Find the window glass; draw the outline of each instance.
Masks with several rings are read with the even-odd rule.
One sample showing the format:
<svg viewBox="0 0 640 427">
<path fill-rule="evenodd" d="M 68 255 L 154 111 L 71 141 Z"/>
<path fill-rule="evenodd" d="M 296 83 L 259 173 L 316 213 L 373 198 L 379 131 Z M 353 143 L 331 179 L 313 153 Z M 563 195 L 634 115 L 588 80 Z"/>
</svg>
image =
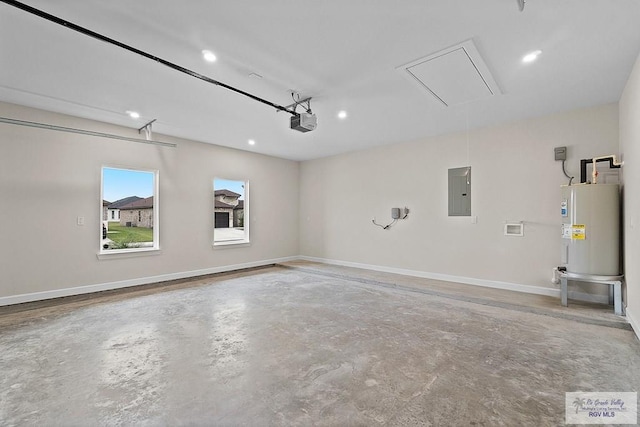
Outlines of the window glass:
<svg viewBox="0 0 640 427">
<path fill-rule="evenodd" d="M 228 245 L 249 242 L 248 217 L 248 181 L 231 180 L 219 178 L 215 178 L 213 183 L 214 197 L 214 216 L 213 220 L 214 230 L 214 245 Z"/>
<path fill-rule="evenodd" d="M 158 235 L 158 209 L 157 198 L 158 172 L 141 170 L 104 167 L 102 171 L 102 196 L 103 206 L 106 206 L 108 220 L 102 220 L 101 225 L 101 252 L 115 252 L 149 250 L 159 248 Z"/>
</svg>

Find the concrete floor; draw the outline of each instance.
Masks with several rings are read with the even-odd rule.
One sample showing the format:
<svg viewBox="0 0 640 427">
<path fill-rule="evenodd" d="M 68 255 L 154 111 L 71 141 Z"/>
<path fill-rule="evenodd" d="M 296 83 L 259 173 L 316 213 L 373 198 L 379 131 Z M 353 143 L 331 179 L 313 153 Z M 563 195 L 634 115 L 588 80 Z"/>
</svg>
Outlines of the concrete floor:
<svg viewBox="0 0 640 427">
<path fill-rule="evenodd" d="M 338 267 L 299 262 L 268 268 L 47 302 L 0 308 L 0 425 L 399 425 L 552 426 L 564 424 L 565 391 L 637 391 L 640 386 L 640 345 L 625 320 L 613 315 L 608 307 L 578 304 L 563 308 L 556 299 Z"/>
</svg>

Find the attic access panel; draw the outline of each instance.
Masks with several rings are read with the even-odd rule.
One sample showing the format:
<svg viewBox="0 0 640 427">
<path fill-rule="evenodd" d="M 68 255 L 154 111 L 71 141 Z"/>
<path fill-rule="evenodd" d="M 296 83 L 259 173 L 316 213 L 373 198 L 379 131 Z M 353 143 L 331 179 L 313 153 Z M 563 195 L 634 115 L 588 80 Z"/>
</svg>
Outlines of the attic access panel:
<svg viewBox="0 0 640 427">
<path fill-rule="evenodd" d="M 462 43 L 404 65 L 398 68 L 408 78 L 430 93 L 444 105 L 449 106 L 466 103 L 501 93 L 500 90 L 471 39 Z"/>
</svg>

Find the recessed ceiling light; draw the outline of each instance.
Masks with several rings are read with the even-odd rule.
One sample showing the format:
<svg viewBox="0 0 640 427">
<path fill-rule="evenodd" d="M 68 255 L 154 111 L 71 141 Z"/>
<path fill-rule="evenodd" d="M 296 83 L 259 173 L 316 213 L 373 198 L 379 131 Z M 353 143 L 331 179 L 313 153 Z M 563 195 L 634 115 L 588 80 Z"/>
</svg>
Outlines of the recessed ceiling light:
<svg viewBox="0 0 640 427">
<path fill-rule="evenodd" d="M 131 118 L 136 119 L 140 118 L 140 114 L 138 112 L 134 111 L 127 111 L 127 113 Z"/>
<path fill-rule="evenodd" d="M 256 144 L 256 141 L 252 139 L 249 139 L 248 142 L 248 144 L 253 146 L 254 145 Z"/>
<path fill-rule="evenodd" d="M 529 63 L 535 61 L 542 52 L 541 50 L 538 50 L 531 52 L 526 55 L 522 58 L 522 62 L 527 63 Z"/>
<path fill-rule="evenodd" d="M 339 111 L 337 115 L 339 119 L 346 119 L 348 114 L 347 113 L 346 111 L 342 110 L 340 111 Z"/>
<path fill-rule="evenodd" d="M 202 53 L 204 59 L 208 62 L 215 62 L 217 58 L 215 54 L 212 52 L 208 50 L 203 50 Z"/>
</svg>

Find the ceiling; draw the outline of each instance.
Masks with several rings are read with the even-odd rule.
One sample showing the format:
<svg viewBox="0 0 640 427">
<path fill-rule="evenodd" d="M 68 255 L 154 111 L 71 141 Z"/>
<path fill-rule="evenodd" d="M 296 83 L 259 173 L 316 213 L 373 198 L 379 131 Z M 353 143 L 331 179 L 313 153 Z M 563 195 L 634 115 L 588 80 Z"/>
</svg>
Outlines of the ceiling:
<svg viewBox="0 0 640 427">
<path fill-rule="evenodd" d="M 318 119 L 318 128 L 306 134 L 289 129 L 289 114 L 223 88 L 189 76 L 151 60 L 0 3 L 0 100 L 125 126 L 136 129 L 154 119 L 153 132 L 296 160 L 305 160 L 564 111 L 618 101 L 640 49 L 640 1 L 634 0 L 529 0 L 521 13 L 516 0 L 404 0 L 389 2 L 318 0 L 173 1 L 165 0 L 23 0 L 28 5 L 284 107 L 292 103 L 291 91 L 312 97 L 311 106 Z M 469 102 L 447 106 L 407 77 L 402 66 L 471 40 L 500 91 Z M 528 51 L 543 50 L 537 62 L 525 64 L 520 60 Z M 204 62 L 201 52 L 207 48 L 218 56 L 215 63 Z M 138 111 L 142 116 L 134 121 L 125 112 Z M 340 109 L 348 112 L 346 120 L 336 117 Z"/>
</svg>

